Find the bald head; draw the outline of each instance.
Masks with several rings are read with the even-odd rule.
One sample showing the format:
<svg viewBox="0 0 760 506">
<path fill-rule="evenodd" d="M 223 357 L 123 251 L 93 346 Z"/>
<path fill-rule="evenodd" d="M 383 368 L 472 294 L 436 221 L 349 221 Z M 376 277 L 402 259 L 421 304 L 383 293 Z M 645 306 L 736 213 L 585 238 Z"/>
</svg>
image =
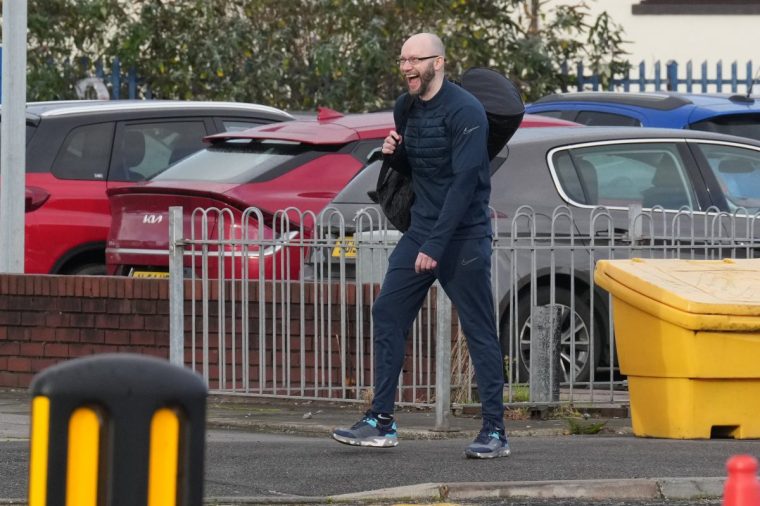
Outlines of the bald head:
<svg viewBox="0 0 760 506">
<path fill-rule="evenodd" d="M 432 33 L 426 33 L 422 32 L 409 37 L 402 48 L 402 53 L 407 46 L 414 47 L 419 49 L 428 51 L 427 55 L 437 55 L 445 57 L 445 49 L 443 43 L 439 37 Z"/>
<path fill-rule="evenodd" d="M 413 95 L 417 95 L 423 100 L 430 100 L 440 89 L 443 82 L 444 71 L 445 51 L 442 41 L 437 35 L 430 33 L 418 33 L 408 38 L 402 47 L 400 58 L 400 69 L 406 79 L 409 91 Z"/>
</svg>

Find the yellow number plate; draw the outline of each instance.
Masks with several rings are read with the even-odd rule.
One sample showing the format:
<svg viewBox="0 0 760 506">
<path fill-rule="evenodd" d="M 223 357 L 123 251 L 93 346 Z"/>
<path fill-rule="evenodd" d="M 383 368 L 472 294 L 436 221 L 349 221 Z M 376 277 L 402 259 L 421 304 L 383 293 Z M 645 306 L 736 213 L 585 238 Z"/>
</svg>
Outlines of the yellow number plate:
<svg viewBox="0 0 760 506">
<path fill-rule="evenodd" d="M 169 279 L 169 272 L 147 271 L 132 271 L 129 277 L 142 278 Z"/>
<path fill-rule="evenodd" d="M 332 257 L 340 257 L 342 250 L 346 258 L 355 258 L 357 253 L 355 243 L 353 237 L 346 237 L 348 238 L 338 239 L 332 251 Z"/>
</svg>

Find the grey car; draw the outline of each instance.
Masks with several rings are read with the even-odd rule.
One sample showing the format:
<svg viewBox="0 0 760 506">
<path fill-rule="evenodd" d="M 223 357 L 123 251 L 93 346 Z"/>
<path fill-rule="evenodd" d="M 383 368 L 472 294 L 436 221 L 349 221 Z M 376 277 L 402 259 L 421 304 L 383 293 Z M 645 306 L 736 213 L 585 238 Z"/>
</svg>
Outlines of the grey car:
<svg viewBox="0 0 760 506">
<path fill-rule="evenodd" d="M 760 228 L 760 141 L 706 132 L 666 129 L 644 129 L 629 127 L 520 129 L 499 156 L 504 159 L 492 175 L 491 203 L 494 228 L 494 289 L 498 306 L 501 337 L 507 368 L 517 378 L 527 379 L 531 337 L 531 316 L 536 306 L 552 303 L 561 305 L 561 361 L 566 381 L 593 381 L 601 371 L 610 371 L 616 361 L 607 295 L 593 284 L 593 265 L 599 258 L 641 256 L 704 258 L 755 256 Z M 380 160 L 372 160 L 330 204 L 345 221 L 343 243 L 384 229 L 380 214 L 366 194 L 376 183 Z"/>
</svg>

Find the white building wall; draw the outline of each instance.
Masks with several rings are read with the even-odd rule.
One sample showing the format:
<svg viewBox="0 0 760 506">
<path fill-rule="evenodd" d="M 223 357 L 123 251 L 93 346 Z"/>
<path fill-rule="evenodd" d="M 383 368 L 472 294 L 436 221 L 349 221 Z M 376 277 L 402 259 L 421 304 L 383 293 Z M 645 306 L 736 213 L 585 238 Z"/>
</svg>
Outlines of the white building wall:
<svg viewBox="0 0 760 506">
<path fill-rule="evenodd" d="M 626 40 L 630 41 L 625 47 L 630 54 L 629 61 L 634 64 L 644 61 L 648 67 L 658 60 L 663 64 L 670 60 L 674 60 L 681 64 L 691 59 L 696 66 L 707 60 L 710 69 L 721 59 L 725 67 L 737 60 L 740 70 L 748 60 L 752 60 L 755 69 L 760 63 L 760 15 L 633 15 L 631 7 L 639 0 L 586 0 L 590 12 L 595 16 L 599 13 L 606 10 L 614 21 L 623 27 Z M 568 3 L 574 0 L 551 0 L 555 3 Z M 745 73 L 741 69 L 740 76 Z"/>
</svg>

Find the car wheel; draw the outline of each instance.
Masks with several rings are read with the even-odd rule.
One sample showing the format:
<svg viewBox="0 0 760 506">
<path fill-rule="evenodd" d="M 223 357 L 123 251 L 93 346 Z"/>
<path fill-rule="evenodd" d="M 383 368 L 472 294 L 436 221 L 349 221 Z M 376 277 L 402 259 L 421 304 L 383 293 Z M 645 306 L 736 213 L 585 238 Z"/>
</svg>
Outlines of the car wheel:
<svg viewBox="0 0 760 506">
<path fill-rule="evenodd" d="M 555 303 L 561 306 L 560 325 L 560 365 L 563 376 L 560 381 L 569 382 L 571 378 L 571 367 L 574 367 L 574 382 L 589 381 L 591 366 L 598 366 L 601 353 L 601 330 L 598 324 L 595 330 L 593 350 L 591 344 L 591 311 L 589 305 L 580 297 L 576 295 L 574 307 L 574 327 L 570 316 L 572 299 L 570 291 L 561 287 L 555 287 Z M 530 317 L 530 299 L 527 295 L 519 302 L 518 321 L 520 365 L 519 370 L 521 379 L 527 380 L 529 376 L 531 334 L 532 327 Z M 537 298 L 537 305 L 545 305 L 550 303 L 550 287 L 545 286 L 538 289 Z M 574 356 L 571 356 L 573 343 L 574 341 Z"/>
<path fill-rule="evenodd" d="M 72 268 L 66 272 L 66 274 L 73 275 L 106 275 L 106 266 L 102 264 L 84 264 Z"/>
</svg>

